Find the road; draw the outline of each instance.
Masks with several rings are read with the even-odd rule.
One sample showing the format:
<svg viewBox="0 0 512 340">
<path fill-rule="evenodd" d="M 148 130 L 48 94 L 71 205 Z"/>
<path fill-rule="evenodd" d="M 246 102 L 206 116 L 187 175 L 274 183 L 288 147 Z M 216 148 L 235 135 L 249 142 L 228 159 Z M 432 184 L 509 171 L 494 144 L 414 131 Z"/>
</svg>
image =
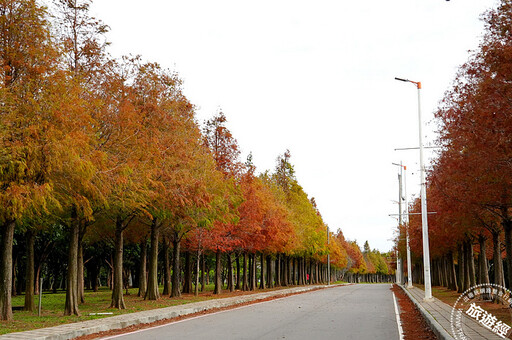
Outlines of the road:
<svg viewBox="0 0 512 340">
<path fill-rule="evenodd" d="M 399 336 L 392 295 L 389 284 L 359 284 L 361 285 L 340 286 L 297 295 L 188 319 L 153 328 L 108 338 L 123 340 L 160 339 L 318 339 L 399 339 Z"/>
</svg>

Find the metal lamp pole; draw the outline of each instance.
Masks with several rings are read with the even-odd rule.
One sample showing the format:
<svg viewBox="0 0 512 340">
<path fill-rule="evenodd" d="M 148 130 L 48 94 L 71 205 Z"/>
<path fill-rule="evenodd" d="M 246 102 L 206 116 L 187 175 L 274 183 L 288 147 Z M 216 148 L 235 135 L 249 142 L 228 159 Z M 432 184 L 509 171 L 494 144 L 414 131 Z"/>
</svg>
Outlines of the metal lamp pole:
<svg viewBox="0 0 512 340">
<path fill-rule="evenodd" d="M 328 248 L 327 259 L 327 271 L 328 281 L 328 285 L 330 285 L 331 278 L 330 275 L 330 253 Z M 327 244 L 329 248 L 329 228 L 327 225 Z"/>
<path fill-rule="evenodd" d="M 407 167 L 400 162 L 400 164 L 392 163 L 392 164 L 400 167 L 399 182 L 399 211 L 400 209 L 399 217 L 400 225 L 404 225 L 408 226 L 409 216 L 408 205 L 407 201 L 406 178 L 406 173 Z M 412 272 L 411 257 L 409 239 L 409 234 L 406 226 L 406 242 L 407 264 L 407 273 L 408 281 L 407 288 L 412 288 Z M 404 215 L 402 213 L 401 202 L 404 201 L 405 209 Z"/>
<path fill-rule="evenodd" d="M 406 172 L 406 166 L 403 166 L 404 174 L 403 172 L 404 178 L 403 176 L 404 184 L 404 198 L 405 208 L 406 230 L 406 239 L 407 255 L 407 259 L 408 283 L 407 288 L 411 288 L 413 287 L 412 282 L 412 271 L 411 256 L 409 240 L 409 234 L 408 230 L 409 224 L 408 225 L 409 219 L 409 214 L 407 198 Z"/>
<path fill-rule="evenodd" d="M 400 232 L 400 228 L 403 224 L 402 205 L 402 165 L 398 164 L 400 167 L 400 172 L 398 176 L 399 184 L 399 198 L 398 202 L 399 210 L 399 234 Z M 402 282 L 403 274 L 403 268 L 402 259 L 397 257 L 397 269 L 399 272 L 399 279 L 398 283 L 400 284 L 404 283 Z"/>
<path fill-rule="evenodd" d="M 419 131 L 420 166 L 421 194 L 421 205 L 422 227 L 423 249 L 424 280 L 425 282 L 425 300 L 432 300 L 431 274 L 430 271 L 430 258 L 429 251 L 428 230 L 427 208 L 426 195 L 426 182 L 424 165 L 423 154 L 422 129 L 421 108 L 421 101 L 420 97 L 421 89 L 421 82 L 417 82 L 405 79 L 395 77 L 396 80 L 415 84 L 418 91 L 418 109 Z"/>
</svg>

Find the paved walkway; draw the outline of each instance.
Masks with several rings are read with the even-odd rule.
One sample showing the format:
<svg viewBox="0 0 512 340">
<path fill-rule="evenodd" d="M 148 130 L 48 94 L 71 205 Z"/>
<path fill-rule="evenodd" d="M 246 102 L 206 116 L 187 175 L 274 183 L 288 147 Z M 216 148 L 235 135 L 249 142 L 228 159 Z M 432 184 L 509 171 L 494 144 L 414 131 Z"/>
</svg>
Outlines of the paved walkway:
<svg viewBox="0 0 512 340">
<path fill-rule="evenodd" d="M 124 328 L 128 327 L 132 325 L 150 323 L 157 321 L 195 313 L 216 308 L 221 308 L 264 299 L 272 297 L 279 297 L 284 295 L 304 292 L 320 288 L 326 288 L 329 286 L 323 285 L 317 285 L 313 286 L 298 287 L 267 292 L 224 298 L 208 300 L 194 303 L 144 311 L 119 315 L 105 318 L 91 320 L 29 331 L 10 333 L 0 336 L 0 340 L 59 340 L 72 339 L 80 336 L 92 334 L 100 332 Z M 328 287 L 334 287 L 338 285 L 332 285 Z"/>
<path fill-rule="evenodd" d="M 452 332 L 450 318 L 451 316 L 452 306 L 449 305 L 436 298 L 430 301 L 423 301 L 425 295 L 424 290 L 416 287 L 404 288 L 404 290 L 418 307 L 439 339 L 454 339 Z M 464 315 L 468 322 L 464 322 L 465 327 L 464 331 L 466 336 L 471 339 L 503 339 L 485 328 L 476 321 Z"/>
</svg>

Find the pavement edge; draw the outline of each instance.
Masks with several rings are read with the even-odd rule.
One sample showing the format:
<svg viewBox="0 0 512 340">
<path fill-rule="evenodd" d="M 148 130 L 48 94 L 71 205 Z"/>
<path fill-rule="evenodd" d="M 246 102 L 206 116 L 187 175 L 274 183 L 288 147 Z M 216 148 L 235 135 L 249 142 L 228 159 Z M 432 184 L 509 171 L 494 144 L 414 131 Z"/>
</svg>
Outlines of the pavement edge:
<svg viewBox="0 0 512 340">
<path fill-rule="evenodd" d="M 440 323 L 436 321 L 430 313 L 410 294 L 405 287 L 397 284 L 407 295 L 412 302 L 413 302 L 420 312 L 432 330 L 440 340 L 454 340 L 454 338 L 442 327 Z"/>
</svg>

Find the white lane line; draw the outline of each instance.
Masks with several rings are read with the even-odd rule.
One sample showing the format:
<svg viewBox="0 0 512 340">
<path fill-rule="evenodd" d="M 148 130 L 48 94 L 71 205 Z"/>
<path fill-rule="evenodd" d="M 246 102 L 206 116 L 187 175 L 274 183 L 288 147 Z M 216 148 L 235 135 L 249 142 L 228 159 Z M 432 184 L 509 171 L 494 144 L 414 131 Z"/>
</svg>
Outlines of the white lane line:
<svg viewBox="0 0 512 340">
<path fill-rule="evenodd" d="M 403 340 L 403 330 L 401 324 L 400 318 L 397 305 L 396 298 L 394 292 L 392 292 L 396 318 L 397 323 L 398 327 L 399 336 L 399 340 Z"/>
</svg>

